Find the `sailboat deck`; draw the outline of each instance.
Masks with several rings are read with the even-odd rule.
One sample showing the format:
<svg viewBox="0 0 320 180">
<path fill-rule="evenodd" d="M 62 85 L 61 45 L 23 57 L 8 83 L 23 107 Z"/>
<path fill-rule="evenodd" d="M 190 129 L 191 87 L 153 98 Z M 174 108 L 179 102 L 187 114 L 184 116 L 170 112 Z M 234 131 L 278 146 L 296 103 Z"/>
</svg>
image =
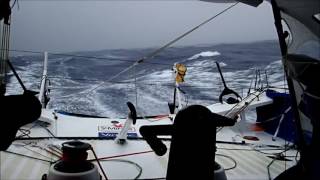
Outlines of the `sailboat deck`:
<svg viewBox="0 0 320 180">
<path fill-rule="evenodd" d="M 148 144 L 144 141 L 139 132 L 139 128 L 144 125 L 172 124 L 173 115 L 165 116 L 156 116 L 152 118 L 141 119 L 137 120 L 137 123 L 127 132 L 136 135 L 122 145 L 115 143 L 112 136 L 119 133 L 120 129 L 124 123 L 126 119 L 106 118 L 79 117 L 58 113 L 54 111 L 43 109 L 42 114 L 40 119 L 42 123 L 29 124 L 23 127 L 29 133 L 23 134 L 21 130 L 16 136 L 24 138 L 14 141 L 7 151 L 1 152 L 1 180 L 13 180 L 20 179 L 26 180 L 41 179 L 42 175 L 48 173 L 50 165 L 61 157 L 61 151 L 59 148 L 63 142 L 73 140 L 80 140 L 91 144 L 101 162 L 103 168 L 106 172 L 108 179 L 165 179 L 167 170 L 168 157 L 169 151 L 163 156 L 158 156 L 153 152 Z M 263 131 L 252 131 L 249 127 L 253 125 L 243 119 L 237 122 L 235 126 L 231 127 L 225 127 L 217 132 L 217 145 L 216 160 L 221 166 L 225 168 L 228 180 L 239 179 L 255 180 L 272 179 L 290 167 L 296 164 L 296 152 L 289 143 L 279 138 L 273 141 L 271 135 Z M 241 102 L 245 107 L 247 101 L 251 101 L 254 107 L 271 103 L 273 101 L 265 96 L 261 98 L 248 98 Z M 234 107 L 224 107 L 220 104 L 215 108 L 214 106 L 208 107 L 211 111 L 222 114 L 226 114 L 230 108 L 234 109 L 241 108 L 241 104 Z M 170 137 L 164 137 L 164 142 L 169 150 L 170 142 Z M 93 157 L 92 151 L 88 151 L 89 155 L 88 159 L 97 164 Z M 256 141 L 242 138 L 246 136 L 256 137 Z M 188 157 L 191 154 L 186 154 L 186 162 L 192 166 L 192 162 L 188 162 Z M 282 154 L 281 158 L 275 154 Z M 280 158 L 281 160 L 273 158 L 273 157 Z"/>
<path fill-rule="evenodd" d="M 269 168 L 271 179 L 276 176 L 296 163 L 296 150 L 287 150 L 285 154 L 287 161 L 275 160 L 269 157 L 274 157 L 274 153 L 285 151 L 283 146 L 287 143 L 280 139 L 276 141 L 271 140 L 272 135 L 262 132 L 258 133 L 260 134 L 256 134 L 260 140 L 255 142 L 246 140 L 245 144 L 229 141 L 229 143 L 217 143 L 216 161 L 225 168 L 228 179 L 250 179 L 254 180 L 261 179 L 269 179 L 268 170 L 268 165 L 272 162 Z M 128 140 L 126 144 L 122 145 L 117 144 L 112 140 L 93 140 L 79 139 L 91 144 L 96 152 L 99 158 L 105 158 L 101 162 L 104 169 L 109 179 L 134 179 L 141 172 L 140 179 L 147 179 L 165 178 L 168 159 L 168 152 L 163 156 L 159 157 L 153 152 L 145 141 L 141 140 Z M 59 159 L 57 156 L 57 152 L 47 147 L 53 145 L 59 146 L 68 139 L 63 139 L 45 138 L 47 139 L 19 140 L 14 142 L 7 151 L 1 153 L 1 179 L 5 180 L 16 179 L 40 179 L 43 174 L 48 173 L 49 168 L 51 163 Z M 228 127 L 218 133 L 217 140 L 222 140 L 218 137 L 224 137 L 223 140 L 234 137 L 235 133 Z M 89 150 L 89 155 L 88 159 L 94 159 L 92 154 Z M 168 147 L 171 141 L 164 141 Z M 33 159 L 29 157 L 35 157 L 43 160 Z M 188 162 L 191 166 L 193 162 Z M 188 155 L 185 156 L 187 161 Z"/>
</svg>

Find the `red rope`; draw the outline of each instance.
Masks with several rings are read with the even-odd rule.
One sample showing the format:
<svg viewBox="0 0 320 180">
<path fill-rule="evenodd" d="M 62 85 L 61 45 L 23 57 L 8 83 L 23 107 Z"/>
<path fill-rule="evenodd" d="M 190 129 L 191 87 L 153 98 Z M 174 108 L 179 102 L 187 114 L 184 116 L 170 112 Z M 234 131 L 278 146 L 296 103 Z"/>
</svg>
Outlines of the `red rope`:
<svg viewBox="0 0 320 180">
<path fill-rule="evenodd" d="M 149 150 L 149 151 L 145 151 L 133 153 L 124 154 L 111 156 L 106 157 L 98 158 L 98 160 L 104 160 L 113 158 L 122 157 L 135 155 L 148 153 L 153 152 L 155 151 Z M 92 160 L 87 160 L 90 161 L 94 161 L 97 159 L 90 159 Z"/>
</svg>

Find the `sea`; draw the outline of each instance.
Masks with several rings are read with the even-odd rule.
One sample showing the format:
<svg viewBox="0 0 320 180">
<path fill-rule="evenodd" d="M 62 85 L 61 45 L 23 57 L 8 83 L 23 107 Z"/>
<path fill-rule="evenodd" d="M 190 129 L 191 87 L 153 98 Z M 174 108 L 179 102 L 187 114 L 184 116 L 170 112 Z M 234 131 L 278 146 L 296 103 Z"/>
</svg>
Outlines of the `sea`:
<svg viewBox="0 0 320 180">
<path fill-rule="evenodd" d="M 285 87 L 285 80 L 278 41 L 273 40 L 246 43 L 206 44 L 187 46 L 175 46 L 167 48 L 151 58 L 146 58 L 143 62 L 133 65 L 137 61 L 146 57 L 156 51 L 157 47 L 129 49 L 119 49 L 73 52 L 48 52 L 48 70 L 49 88 L 48 95 L 50 99 L 47 108 L 65 112 L 96 116 L 120 118 L 126 117 L 129 111 L 126 103 L 130 100 L 136 107 L 138 116 L 164 115 L 169 113 L 168 103 L 173 103 L 175 83 L 175 77 L 173 69 L 175 63 L 182 63 L 188 68 L 183 82 L 180 86 L 181 101 L 183 106 L 198 104 L 206 106 L 218 102 L 218 98 L 224 88 L 216 63 L 219 63 L 227 87 L 233 90 L 243 97 L 247 95 L 248 91 L 257 88 L 264 88 L 268 86 Z M 39 92 L 42 76 L 44 56 L 42 52 L 22 51 L 16 51 L 11 57 L 11 61 L 27 89 Z M 12 72 L 8 75 L 7 94 L 20 94 L 24 92 Z"/>
</svg>

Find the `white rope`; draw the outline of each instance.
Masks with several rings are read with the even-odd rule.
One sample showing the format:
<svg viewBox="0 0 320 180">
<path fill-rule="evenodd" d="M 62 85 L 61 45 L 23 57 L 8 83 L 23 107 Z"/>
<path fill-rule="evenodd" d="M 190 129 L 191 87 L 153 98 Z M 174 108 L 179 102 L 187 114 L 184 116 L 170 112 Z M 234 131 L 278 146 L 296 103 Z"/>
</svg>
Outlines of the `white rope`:
<svg viewBox="0 0 320 180">
<path fill-rule="evenodd" d="M 137 84 L 137 78 L 136 71 L 136 67 L 134 67 L 134 79 L 135 85 L 134 83 L 135 87 L 135 102 L 136 106 L 135 104 L 136 108 L 137 110 L 138 108 L 138 91 L 137 87 L 138 89 Z"/>
</svg>

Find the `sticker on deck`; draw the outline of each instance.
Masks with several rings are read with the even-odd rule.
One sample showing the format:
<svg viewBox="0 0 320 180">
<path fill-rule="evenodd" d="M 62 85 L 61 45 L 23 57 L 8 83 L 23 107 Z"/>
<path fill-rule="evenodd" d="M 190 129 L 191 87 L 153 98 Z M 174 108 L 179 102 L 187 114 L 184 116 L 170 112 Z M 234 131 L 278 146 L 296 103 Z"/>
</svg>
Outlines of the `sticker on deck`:
<svg viewBox="0 0 320 180">
<path fill-rule="evenodd" d="M 118 133 L 113 133 L 103 132 L 99 132 L 98 135 L 100 137 L 108 138 L 112 139 L 116 138 Z M 138 134 L 136 133 L 127 133 L 127 137 L 130 138 L 137 138 L 138 136 Z"/>
<path fill-rule="evenodd" d="M 120 132 L 124 124 L 118 121 L 111 121 L 111 124 L 105 125 L 99 125 L 98 128 L 98 137 L 110 138 L 112 139 L 117 137 L 117 136 Z M 138 136 L 137 132 L 135 127 L 131 127 L 128 131 L 127 136 L 129 138 L 137 138 Z"/>
</svg>

